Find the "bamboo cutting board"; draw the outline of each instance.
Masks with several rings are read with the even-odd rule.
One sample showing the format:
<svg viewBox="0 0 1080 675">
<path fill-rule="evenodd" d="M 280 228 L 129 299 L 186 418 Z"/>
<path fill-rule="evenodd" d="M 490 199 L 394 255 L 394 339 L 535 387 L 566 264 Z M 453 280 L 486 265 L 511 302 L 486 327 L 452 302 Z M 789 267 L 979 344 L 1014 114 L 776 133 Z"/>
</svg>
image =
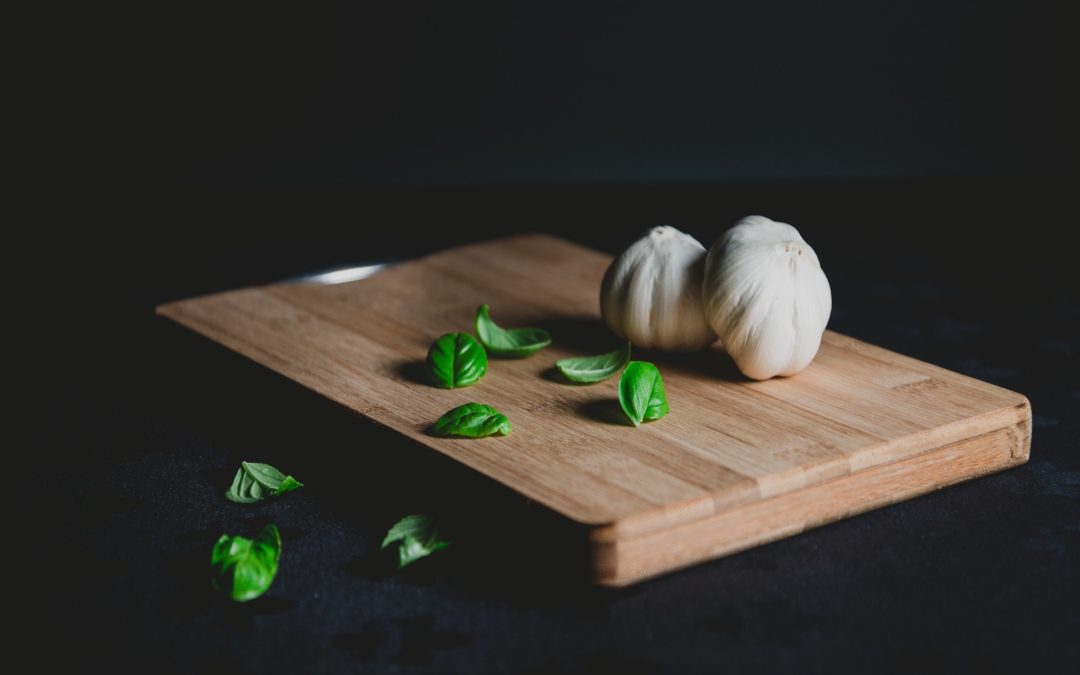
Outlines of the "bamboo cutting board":
<svg viewBox="0 0 1080 675">
<path fill-rule="evenodd" d="M 163 305 L 158 312 L 350 408 L 484 474 L 590 529 L 591 561 L 597 583 L 621 585 L 800 532 L 809 528 L 1027 461 L 1032 417 L 1027 399 L 1019 394 L 829 331 L 812 366 L 794 377 L 755 382 L 743 378 L 720 348 L 692 355 L 635 354 L 660 366 L 671 408 L 667 418 L 637 428 L 620 422 L 615 377 L 596 385 L 567 385 L 554 375 L 554 360 L 605 351 L 619 345 L 602 324 L 598 310 L 599 286 L 611 257 L 549 236 L 522 236 L 453 249 L 387 269 L 368 279 L 332 286 L 292 284 L 250 288 Z M 490 360 L 487 376 L 471 388 L 445 390 L 426 385 L 420 376 L 428 345 L 442 332 L 471 331 L 475 309 L 490 303 L 493 318 L 505 327 L 536 325 L 550 330 L 555 344 L 530 359 Z M 507 438 L 437 439 L 424 432 L 443 412 L 468 401 L 489 403 L 508 415 L 515 429 Z"/>
</svg>

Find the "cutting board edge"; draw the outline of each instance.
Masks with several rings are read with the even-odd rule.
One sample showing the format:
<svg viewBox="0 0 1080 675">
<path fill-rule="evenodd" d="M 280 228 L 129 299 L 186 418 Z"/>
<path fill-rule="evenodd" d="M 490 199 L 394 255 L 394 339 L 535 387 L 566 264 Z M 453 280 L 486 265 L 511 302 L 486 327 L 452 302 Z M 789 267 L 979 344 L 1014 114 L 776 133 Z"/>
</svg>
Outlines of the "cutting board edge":
<svg viewBox="0 0 1080 675">
<path fill-rule="evenodd" d="M 856 467 L 842 478 L 858 477 L 873 469 L 918 457 L 945 447 L 1003 429 L 1015 430 L 1016 438 L 1011 451 L 1015 458 L 1026 461 L 1030 452 L 1032 415 L 1030 403 L 1022 394 L 1009 391 L 1017 398 L 1015 403 L 978 415 L 890 441 L 881 445 L 881 454 L 893 458 L 868 463 Z M 656 532 L 742 508 L 745 502 L 731 504 L 709 505 L 710 501 L 723 499 L 726 493 L 722 491 L 714 494 L 706 494 L 687 501 L 646 510 L 606 523 L 591 523 L 576 521 L 591 528 L 590 540 L 599 543 L 635 539 Z M 834 478 L 759 498 L 757 502 L 778 498 L 790 493 L 828 483 Z"/>
<path fill-rule="evenodd" d="M 1031 427 L 1030 405 L 1026 407 L 1029 415 L 1016 423 L 887 464 L 877 465 L 848 475 L 731 509 L 637 537 L 618 539 L 595 538 L 604 528 L 593 529 L 589 556 L 592 581 L 601 586 L 622 587 L 702 562 L 727 556 L 849 517 L 901 502 L 914 497 L 1026 463 L 1030 459 Z M 740 527 L 750 530 L 747 534 L 730 534 Z"/>
</svg>

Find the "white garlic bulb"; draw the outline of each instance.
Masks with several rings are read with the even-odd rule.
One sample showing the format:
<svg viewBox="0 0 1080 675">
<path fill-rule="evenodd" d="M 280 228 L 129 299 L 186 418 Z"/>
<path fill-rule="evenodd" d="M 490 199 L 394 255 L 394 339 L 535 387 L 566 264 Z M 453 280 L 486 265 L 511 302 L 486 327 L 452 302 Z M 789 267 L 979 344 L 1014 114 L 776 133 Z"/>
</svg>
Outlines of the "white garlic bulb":
<svg viewBox="0 0 1080 675">
<path fill-rule="evenodd" d="M 667 350 L 694 350 L 703 348 L 715 341 L 716 336 L 706 323 L 701 302 L 701 289 L 706 251 L 698 241 L 670 226 L 661 226 L 653 228 L 616 258 L 606 272 L 601 288 L 601 312 L 608 326 L 619 336 L 629 340 L 635 347 Z"/>
<path fill-rule="evenodd" d="M 798 373 L 810 363 L 816 354 L 831 311 L 831 288 L 815 253 L 794 227 L 758 215 L 743 219 L 718 239 L 707 255 L 703 288 L 703 300 L 707 322 L 719 335 L 725 348 L 745 375 L 758 380 Z"/>
</svg>

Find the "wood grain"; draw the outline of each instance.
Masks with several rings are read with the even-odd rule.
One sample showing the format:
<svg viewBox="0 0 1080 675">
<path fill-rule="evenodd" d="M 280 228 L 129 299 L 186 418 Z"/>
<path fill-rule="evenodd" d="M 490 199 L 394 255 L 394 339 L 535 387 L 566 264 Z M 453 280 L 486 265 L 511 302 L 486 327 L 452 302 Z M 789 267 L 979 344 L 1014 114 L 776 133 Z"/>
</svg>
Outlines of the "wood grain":
<svg viewBox="0 0 1080 675">
<path fill-rule="evenodd" d="M 561 382 L 552 367 L 555 359 L 610 350 L 617 346 L 598 314 L 599 284 L 611 257 L 562 240 L 540 235 L 517 237 L 456 248 L 387 269 L 369 279 L 333 286 L 297 284 L 250 288 L 163 305 L 158 312 L 368 417 L 453 458 L 573 520 L 592 527 L 596 581 L 617 586 L 800 531 L 819 524 L 1026 461 L 1030 445 L 1030 406 L 1022 395 L 828 331 L 814 364 L 794 377 L 755 382 L 744 379 L 720 348 L 692 355 L 635 354 L 660 366 L 672 411 L 665 419 L 636 428 L 620 421 L 615 379 L 585 387 Z M 488 375 L 475 386 L 447 391 L 425 384 L 422 363 L 430 342 L 445 331 L 471 331 L 475 309 L 490 303 L 493 318 L 503 326 L 533 325 L 549 329 L 554 345 L 529 359 L 491 359 Z M 431 438 L 424 432 L 442 413 L 469 400 L 492 404 L 510 417 L 515 431 L 508 437 L 476 440 Z"/>
</svg>

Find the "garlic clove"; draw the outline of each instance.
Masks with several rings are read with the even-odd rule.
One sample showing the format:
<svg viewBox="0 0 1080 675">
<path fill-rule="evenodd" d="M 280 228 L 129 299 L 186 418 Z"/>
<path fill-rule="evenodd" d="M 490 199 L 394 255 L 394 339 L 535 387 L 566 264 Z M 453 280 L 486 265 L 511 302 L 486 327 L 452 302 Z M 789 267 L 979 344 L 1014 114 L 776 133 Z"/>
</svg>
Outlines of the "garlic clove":
<svg viewBox="0 0 1080 675">
<path fill-rule="evenodd" d="M 608 268 L 601 287 L 601 312 L 607 324 L 618 336 L 629 340 L 635 347 L 668 350 L 695 350 L 704 348 L 716 340 L 716 336 L 705 320 L 701 300 L 701 288 L 704 272 L 706 250 L 696 239 L 670 226 L 660 226 L 653 228 L 616 258 Z"/>
<path fill-rule="evenodd" d="M 707 255 L 703 291 L 704 311 L 709 324 L 719 335 L 725 347 L 743 373 L 754 380 L 796 374 L 809 365 L 819 349 L 821 337 L 831 312 L 831 290 L 816 254 L 794 227 L 759 216 L 751 216 L 740 221 L 714 244 Z"/>
</svg>

